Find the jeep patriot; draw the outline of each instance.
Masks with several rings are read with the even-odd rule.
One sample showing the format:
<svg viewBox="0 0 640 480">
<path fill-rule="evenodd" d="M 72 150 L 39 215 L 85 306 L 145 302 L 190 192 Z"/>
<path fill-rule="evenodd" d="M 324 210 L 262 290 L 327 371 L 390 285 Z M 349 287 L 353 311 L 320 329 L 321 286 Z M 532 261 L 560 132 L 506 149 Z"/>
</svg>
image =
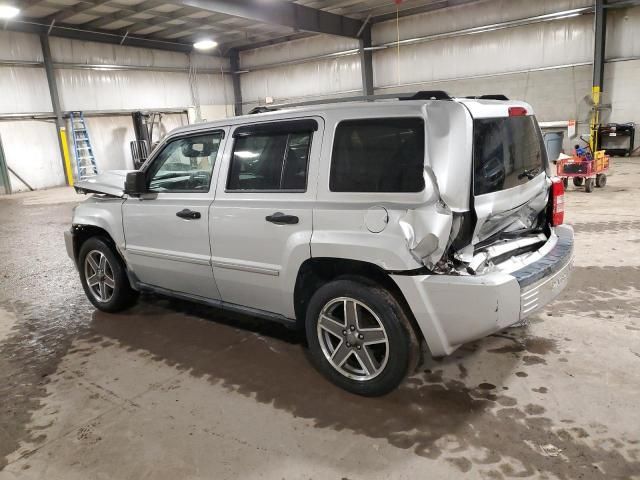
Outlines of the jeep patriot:
<svg viewBox="0 0 640 480">
<path fill-rule="evenodd" d="M 551 176 L 541 134 L 531 105 L 499 97 L 457 98 L 426 94 L 393 101 L 357 101 L 282 109 L 177 128 L 158 145 L 138 171 L 110 171 L 77 183 L 76 190 L 93 194 L 74 210 L 71 229 L 65 234 L 67 253 L 75 261 L 86 296 L 100 311 L 115 312 L 133 305 L 139 292 L 146 291 L 223 308 L 304 329 L 314 367 L 338 386 L 363 396 L 387 394 L 415 369 L 424 343 L 432 356 L 447 356 L 462 344 L 519 323 L 555 298 L 566 285 L 573 262 L 573 230 L 563 223 L 563 184 Z"/>
</svg>

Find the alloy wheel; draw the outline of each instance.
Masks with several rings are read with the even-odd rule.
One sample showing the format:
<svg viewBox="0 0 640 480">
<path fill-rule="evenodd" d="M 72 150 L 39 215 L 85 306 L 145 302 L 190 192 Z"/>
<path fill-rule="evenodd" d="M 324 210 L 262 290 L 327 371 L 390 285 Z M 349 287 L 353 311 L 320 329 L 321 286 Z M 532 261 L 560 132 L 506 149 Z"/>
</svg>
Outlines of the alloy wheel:
<svg viewBox="0 0 640 480">
<path fill-rule="evenodd" d="M 106 303 L 112 298 L 115 287 L 115 282 L 112 267 L 104 254 L 98 250 L 92 250 L 85 256 L 84 269 L 85 279 L 88 287 L 95 299 L 100 302 Z"/>
<path fill-rule="evenodd" d="M 366 381 L 375 378 L 385 369 L 389 356 L 389 343 L 386 331 L 378 315 L 370 308 L 360 301 L 349 297 L 341 297 L 330 300 L 321 310 L 317 324 L 317 333 L 320 345 L 325 357 L 335 370 L 348 378 L 360 381 Z"/>
</svg>

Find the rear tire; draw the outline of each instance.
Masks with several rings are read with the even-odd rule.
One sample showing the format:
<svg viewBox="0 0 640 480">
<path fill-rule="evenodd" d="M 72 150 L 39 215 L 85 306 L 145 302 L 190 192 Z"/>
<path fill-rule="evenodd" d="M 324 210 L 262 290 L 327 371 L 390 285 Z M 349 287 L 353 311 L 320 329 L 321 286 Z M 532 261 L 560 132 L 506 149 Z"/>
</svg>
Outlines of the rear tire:
<svg viewBox="0 0 640 480">
<path fill-rule="evenodd" d="M 568 186 L 568 177 L 563 177 L 562 179 L 563 185 L 565 189 L 566 190 Z"/>
<path fill-rule="evenodd" d="M 107 312 L 116 312 L 121 311 L 133 305 L 137 299 L 138 293 L 131 288 L 123 262 L 117 254 L 109 241 L 102 237 L 92 237 L 85 241 L 81 246 L 78 258 L 78 267 L 83 288 L 89 300 L 97 309 Z"/>
<path fill-rule="evenodd" d="M 606 174 L 598 174 L 596 177 L 596 187 L 600 188 L 604 188 L 607 182 L 607 178 Z"/>
<path fill-rule="evenodd" d="M 581 177 L 574 177 L 573 180 L 573 185 L 577 187 L 579 187 L 583 185 L 584 181 L 585 180 Z"/>
<path fill-rule="evenodd" d="M 589 178 L 585 179 L 585 192 L 590 193 L 593 191 L 594 185 L 594 179 L 592 178 Z"/>
<path fill-rule="evenodd" d="M 338 279 L 324 285 L 315 292 L 308 305 L 305 324 L 312 363 L 325 377 L 338 386 L 352 393 L 365 396 L 381 396 L 395 389 L 412 370 L 419 355 L 418 343 L 414 332 L 402 307 L 391 293 L 378 285 L 370 285 L 364 282 Z"/>
</svg>

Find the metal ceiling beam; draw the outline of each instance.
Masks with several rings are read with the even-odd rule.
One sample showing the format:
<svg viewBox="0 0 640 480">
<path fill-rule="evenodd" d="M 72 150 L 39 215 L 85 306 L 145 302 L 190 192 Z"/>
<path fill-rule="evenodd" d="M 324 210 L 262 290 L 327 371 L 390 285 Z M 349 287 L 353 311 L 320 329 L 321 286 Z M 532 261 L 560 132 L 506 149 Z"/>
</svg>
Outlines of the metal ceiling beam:
<svg viewBox="0 0 640 480">
<path fill-rule="evenodd" d="M 233 48 L 236 48 L 240 51 L 244 51 L 263 47 L 295 40 L 312 36 L 312 34 L 301 32 L 269 39 L 248 43 L 242 40 L 235 42 L 226 43 L 221 46 L 222 51 L 226 51 Z"/>
<path fill-rule="evenodd" d="M 222 52 L 227 52 L 234 48 L 246 45 L 248 41 L 257 42 L 264 40 L 269 39 L 269 33 L 235 34 L 230 35 L 226 33 L 221 35 L 212 30 L 198 29 L 193 29 L 196 31 L 185 31 L 185 26 L 172 26 L 172 28 L 152 33 L 151 36 L 160 36 L 167 37 L 171 36 L 173 41 L 194 42 L 206 36 L 213 36 L 220 46 L 219 49 Z"/>
<path fill-rule="evenodd" d="M 451 7 L 475 3 L 482 0 L 437 0 L 436 2 L 416 7 L 406 9 L 398 11 L 398 16 L 401 17 L 423 13 Z M 301 33 L 288 36 L 284 36 L 279 38 L 246 44 L 246 42 L 234 42 L 224 45 L 225 48 L 236 48 L 241 51 L 249 50 L 294 40 L 300 38 L 308 37 L 309 33 Z M 396 18 L 396 12 L 385 14 L 370 17 L 368 24 L 378 23 Z"/>
<path fill-rule="evenodd" d="M 179 25 L 171 24 L 168 25 L 164 24 L 156 25 L 163 29 L 153 33 L 150 35 L 160 35 L 167 37 L 183 32 L 185 32 L 184 35 L 180 35 L 176 38 L 193 35 L 195 33 L 190 31 L 186 32 L 184 30 L 196 30 L 201 32 L 204 34 L 208 33 L 228 35 L 229 36 L 237 36 L 242 35 L 242 33 L 230 31 L 224 31 L 216 28 L 211 25 L 207 26 L 211 28 L 203 29 L 200 25 L 194 26 L 187 23 Z M 132 31 L 138 31 L 143 30 L 142 26 L 144 22 L 139 22 L 126 28 Z"/>
<path fill-rule="evenodd" d="M 300 30 L 355 38 L 363 23 L 362 21 L 311 8 L 291 2 L 285 2 L 281 1 L 270 3 L 259 0 L 179 0 L 171 3 L 194 7 L 206 11 L 214 12 L 264 23 L 285 26 Z"/>
<path fill-rule="evenodd" d="M 68 26 L 54 25 L 50 30 L 50 25 L 43 24 L 41 19 L 30 19 L 26 18 L 19 21 L 14 20 L 7 22 L 6 29 L 16 31 L 31 33 L 42 34 L 79 40 L 116 44 L 121 44 L 123 35 L 112 31 L 90 31 Z M 157 39 L 128 36 L 126 39 L 126 45 L 144 48 L 148 48 L 182 52 L 187 53 L 191 52 L 193 48 L 191 44 L 187 44 Z"/>
</svg>

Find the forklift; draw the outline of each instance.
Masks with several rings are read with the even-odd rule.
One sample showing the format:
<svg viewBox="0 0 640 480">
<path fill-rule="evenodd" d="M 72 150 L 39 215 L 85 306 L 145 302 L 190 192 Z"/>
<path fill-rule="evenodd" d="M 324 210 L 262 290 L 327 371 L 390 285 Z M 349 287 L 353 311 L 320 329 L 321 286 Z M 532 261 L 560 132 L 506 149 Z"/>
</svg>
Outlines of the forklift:
<svg viewBox="0 0 640 480">
<path fill-rule="evenodd" d="M 150 152 L 154 149 L 158 142 L 153 141 L 154 126 L 160 124 L 162 120 L 162 113 L 156 112 L 151 112 L 147 113 L 140 111 L 132 112 L 132 117 L 134 129 L 135 140 L 130 142 L 130 148 L 134 166 L 135 169 L 139 169 L 147 159 Z"/>
</svg>

